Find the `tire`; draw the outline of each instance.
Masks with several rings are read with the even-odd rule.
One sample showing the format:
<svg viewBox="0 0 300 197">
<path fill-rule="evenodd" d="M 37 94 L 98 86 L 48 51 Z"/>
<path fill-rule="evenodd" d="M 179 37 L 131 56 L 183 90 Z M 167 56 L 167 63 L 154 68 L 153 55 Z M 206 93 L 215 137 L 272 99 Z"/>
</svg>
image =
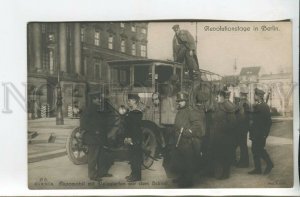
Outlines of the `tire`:
<svg viewBox="0 0 300 197">
<path fill-rule="evenodd" d="M 149 169 L 152 165 L 154 162 L 153 157 L 154 159 L 156 149 L 157 147 L 157 142 L 156 137 L 154 132 L 151 128 L 145 127 L 142 128 L 143 136 L 143 142 L 142 147 L 144 152 L 143 154 L 143 158 L 142 169 Z M 150 155 L 151 157 L 147 156 Z"/>
<path fill-rule="evenodd" d="M 69 136 L 68 136 L 66 144 L 66 149 L 69 160 L 76 165 L 80 165 L 88 163 L 87 162 L 87 153 L 88 149 L 86 145 L 83 145 L 82 138 L 82 132 L 80 129 L 80 127 L 76 127 L 78 128 L 75 128 Z"/>
</svg>

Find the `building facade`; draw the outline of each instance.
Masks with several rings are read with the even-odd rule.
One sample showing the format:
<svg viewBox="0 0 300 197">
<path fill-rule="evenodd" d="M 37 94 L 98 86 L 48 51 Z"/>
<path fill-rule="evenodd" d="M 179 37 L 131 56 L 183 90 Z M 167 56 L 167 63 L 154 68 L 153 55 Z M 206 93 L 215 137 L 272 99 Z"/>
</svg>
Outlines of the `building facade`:
<svg viewBox="0 0 300 197">
<path fill-rule="evenodd" d="M 72 116 L 74 106 L 82 108 L 87 104 L 87 96 L 88 92 L 96 90 L 103 84 L 107 82 L 108 66 L 106 61 L 125 59 L 138 59 L 147 58 L 147 43 L 148 23 L 120 22 L 104 23 L 28 23 L 28 111 L 29 115 L 33 118 L 55 116 L 56 100 L 56 88 L 59 80 L 62 88 L 63 106 L 63 110 L 64 116 Z"/>
<path fill-rule="evenodd" d="M 294 88 L 295 88 L 293 84 L 292 73 L 281 72 L 274 74 L 263 74 L 261 67 L 243 67 L 239 75 L 224 76 L 222 82 L 226 84 L 231 92 L 230 100 L 233 101 L 235 96 L 238 96 L 241 89 L 248 90 L 248 99 L 252 105 L 255 103 L 254 98 L 254 88 L 260 88 L 266 92 L 265 99 L 270 107 L 273 115 L 292 116 L 293 114 L 293 92 Z"/>
<path fill-rule="evenodd" d="M 263 87 L 268 88 L 269 93 L 269 97 L 268 104 L 274 111 L 279 113 L 280 115 L 287 116 L 293 116 L 293 92 L 295 87 L 293 83 L 292 77 L 292 73 L 280 73 L 276 74 L 269 74 L 261 75 L 259 78 L 259 84 Z"/>
</svg>

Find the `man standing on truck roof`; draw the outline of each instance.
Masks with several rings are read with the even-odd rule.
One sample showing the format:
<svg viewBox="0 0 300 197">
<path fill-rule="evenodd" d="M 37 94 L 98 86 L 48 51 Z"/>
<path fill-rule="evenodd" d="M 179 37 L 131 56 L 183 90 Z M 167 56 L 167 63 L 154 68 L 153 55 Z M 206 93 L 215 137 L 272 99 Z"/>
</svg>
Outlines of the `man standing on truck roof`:
<svg viewBox="0 0 300 197">
<path fill-rule="evenodd" d="M 200 76 L 199 66 L 198 59 L 196 53 L 196 47 L 197 47 L 194 39 L 190 32 L 186 30 L 181 30 L 178 24 L 177 24 L 172 27 L 175 33 L 173 40 L 173 57 L 175 62 L 184 63 L 185 63 L 188 69 L 190 79 L 198 78 L 201 79 Z"/>
</svg>

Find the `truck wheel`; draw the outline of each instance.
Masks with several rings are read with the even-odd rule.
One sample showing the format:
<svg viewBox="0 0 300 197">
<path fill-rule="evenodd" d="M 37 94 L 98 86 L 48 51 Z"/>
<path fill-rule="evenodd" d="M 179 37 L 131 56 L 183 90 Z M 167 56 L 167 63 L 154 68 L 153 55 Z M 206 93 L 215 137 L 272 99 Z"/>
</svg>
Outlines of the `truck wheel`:
<svg viewBox="0 0 300 197">
<path fill-rule="evenodd" d="M 82 138 L 82 134 L 83 134 L 79 127 L 75 128 L 69 136 L 68 136 L 66 144 L 66 149 L 68 157 L 75 165 L 79 165 L 87 163 L 87 155 L 88 149 L 86 145 L 83 145 Z"/>
<path fill-rule="evenodd" d="M 142 143 L 143 151 L 143 159 L 142 168 L 145 169 L 149 169 L 152 165 L 154 161 L 153 159 L 155 155 L 155 152 L 157 147 L 157 143 L 155 134 L 153 130 L 149 128 L 145 127 L 142 128 L 143 136 L 143 145 Z"/>
</svg>

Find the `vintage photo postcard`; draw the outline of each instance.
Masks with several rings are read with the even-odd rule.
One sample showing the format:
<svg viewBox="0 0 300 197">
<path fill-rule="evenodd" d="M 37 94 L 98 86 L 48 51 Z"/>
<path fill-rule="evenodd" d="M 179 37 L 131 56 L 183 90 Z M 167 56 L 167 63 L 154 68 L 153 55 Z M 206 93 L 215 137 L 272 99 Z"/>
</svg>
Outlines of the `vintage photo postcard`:
<svg viewBox="0 0 300 197">
<path fill-rule="evenodd" d="M 165 21 L 47 22 L 31 22 L 27 24 L 28 80 L 27 98 L 28 104 L 28 189 L 116 189 L 237 188 L 290 188 L 294 186 L 294 164 L 293 121 L 299 117 L 293 117 L 293 92 L 297 84 L 293 79 L 292 46 L 292 21 L 255 22 L 221 21 L 195 21 Z"/>
</svg>

